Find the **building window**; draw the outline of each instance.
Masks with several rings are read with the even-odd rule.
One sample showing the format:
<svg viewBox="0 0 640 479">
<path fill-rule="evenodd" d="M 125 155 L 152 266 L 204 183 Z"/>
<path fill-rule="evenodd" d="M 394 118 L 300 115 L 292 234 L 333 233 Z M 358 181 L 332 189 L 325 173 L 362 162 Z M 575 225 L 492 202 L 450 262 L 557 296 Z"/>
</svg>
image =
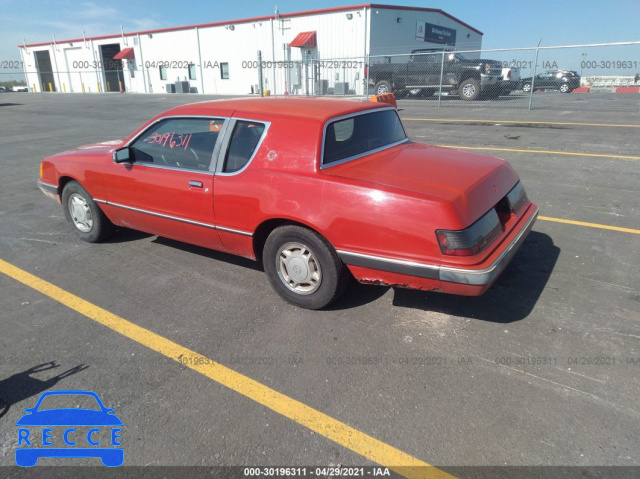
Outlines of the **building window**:
<svg viewBox="0 0 640 479">
<path fill-rule="evenodd" d="M 195 64 L 191 63 L 188 67 L 188 72 L 189 80 L 196 80 L 196 68 Z"/>
<path fill-rule="evenodd" d="M 229 79 L 229 64 L 227 63 L 220 63 L 220 67 L 221 77 L 223 79 Z"/>
<path fill-rule="evenodd" d="M 163 80 L 167 80 L 167 72 L 165 66 L 161 65 L 159 68 L 160 79 Z"/>
</svg>

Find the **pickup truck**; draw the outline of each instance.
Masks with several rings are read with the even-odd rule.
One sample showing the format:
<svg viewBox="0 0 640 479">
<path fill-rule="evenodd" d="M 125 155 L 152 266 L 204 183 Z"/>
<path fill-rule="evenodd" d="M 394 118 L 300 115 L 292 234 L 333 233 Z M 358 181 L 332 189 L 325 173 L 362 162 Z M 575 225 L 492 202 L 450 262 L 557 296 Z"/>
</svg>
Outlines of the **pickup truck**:
<svg viewBox="0 0 640 479">
<path fill-rule="evenodd" d="M 486 96 L 492 91 L 501 91 L 502 73 L 502 65 L 500 61 L 481 59 L 471 59 L 458 52 L 445 52 L 443 65 L 443 50 L 425 49 L 412 51 L 408 63 L 395 63 L 373 64 L 368 68 L 369 84 L 374 86 L 374 94 L 379 94 L 408 91 L 413 94 L 421 93 L 426 96 L 432 95 L 440 89 L 451 94 L 458 94 L 461 99 L 469 101 L 478 99 L 481 95 Z"/>
<path fill-rule="evenodd" d="M 511 91 L 520 89 L 520 68 L 502 68 L 502 95 L 509 95 Z"/>
</svg>

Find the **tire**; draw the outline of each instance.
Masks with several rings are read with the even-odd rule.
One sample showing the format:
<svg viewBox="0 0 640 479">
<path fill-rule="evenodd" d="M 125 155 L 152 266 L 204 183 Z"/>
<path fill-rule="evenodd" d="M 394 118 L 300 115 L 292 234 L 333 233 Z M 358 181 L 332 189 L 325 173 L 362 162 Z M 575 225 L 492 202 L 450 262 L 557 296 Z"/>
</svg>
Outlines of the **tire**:
<svg viewBox="0 0 640 479">
<path fill-rule="evenodd" d="M 306 228 L 294 225 L 288 225 L 274 229 L 266 240 L 263 251 L 263 265 L 269 281 L 274 290 L 286 301 L 302 308 L 315 310 L 323 308 L 337 299 L 343 292 L 347 284 L 346 268 L 331 245 L 321 236 L 315 232 Z"/>
<path fill-rule="evenodd" d="M 468 78 L 462 82 L 458 89 L 458 93 L 461 99 L 467 101 L 471 101 L 475 100 L 479 97 L 480 93 L 480 85 L 478 81 L 472 78 Z"/>
<path fill-rule="evenodd" d="M 114 230 L 114 226 L 104 214 L 87 191 L 77 181 L 71 181 L 65 185 L 62 194 L 62 203 L 65 216 L 74 226 L 74 230 L 79 237 L 84 241 L 93 243 L 102 241 L 112 234 Z"/>
<path fill-rule="evenodd" d="M 376 83 L 374 87 L 374 94 L 379 95 L 393 92 L 393 90 L 390 82 L 386 80 L 381 80 Z"/>
<path fill-rule="evenodd" d="M 561 93 L 570 93 L 572 89 L 568 83 L 563 83 L 563 85 L 562 83 L 559 89 Z"/>
<path fill-rule="evenodd" d="M 528 93 L 531 91 L 531 83 L 524 83 L 522 87 L 523 92 Z"/>
</svg>

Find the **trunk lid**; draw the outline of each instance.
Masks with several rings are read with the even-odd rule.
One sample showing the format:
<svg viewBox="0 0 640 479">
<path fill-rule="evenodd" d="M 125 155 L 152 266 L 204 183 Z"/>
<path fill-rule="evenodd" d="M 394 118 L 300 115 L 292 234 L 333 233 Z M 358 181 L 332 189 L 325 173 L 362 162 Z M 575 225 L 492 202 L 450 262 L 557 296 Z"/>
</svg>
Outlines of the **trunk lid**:
<svg viewBox="0 0 640 479">
<path fill-rule="evenodd" d="M 349 162 L 327 168 L 324 173 L 337 177 L 362 181 L 381 186 L 405 191 L 412 195 L 421 197 L 426 200 L 451 203 L 458 212 L 463 228 L 469 226 L 499 202 L 517 183 L 518 176 L 508 163 L 502 159 L 419 143 L 408 143 Z"/>
</svg>

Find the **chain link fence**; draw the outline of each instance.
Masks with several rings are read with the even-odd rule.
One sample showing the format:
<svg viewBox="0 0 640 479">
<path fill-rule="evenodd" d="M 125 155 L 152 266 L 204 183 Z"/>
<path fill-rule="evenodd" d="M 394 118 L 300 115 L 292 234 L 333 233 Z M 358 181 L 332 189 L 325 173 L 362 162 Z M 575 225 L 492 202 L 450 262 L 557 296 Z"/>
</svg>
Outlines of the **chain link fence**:
<svg viewBox="0 0 640 479">
<path fill-rule="evenodd" d="M 116 68 L 106 70 L 83 65 L 72 71 L 50 71 L 24 72 L 27 81 L 13 86 L 8 80 L 15 78 L 17 73 L 0 72 L 0 82 L 4 89 L 41 92 L 78 93 L 130 92 L 141 93 L 181 93 L 327 96 L 365 98 L 375 94 L 394 92 L 400 105 L 410 105 L 428 108 L 491 108 L 581 110 L 640 112 L 640 42 L 508 49 L 454 51 L 420 50 L 411 53 L 344 58 L 305 58 L 300 61 L 273 61 L 262 58 L 259 51 L 255 61 L 244 61 L 227 65 L 218 72 L 208 71 L 206 65 L 187 64 L 181 71 L 184 76 L 158 76 L 158 71 L 144 64 L 124 63 Z M 242 78 L 244 85 L 234 92 L 221 92 L 216 86 L 216 78 L 228 76 L 230 71 Z"/>
</svg>

